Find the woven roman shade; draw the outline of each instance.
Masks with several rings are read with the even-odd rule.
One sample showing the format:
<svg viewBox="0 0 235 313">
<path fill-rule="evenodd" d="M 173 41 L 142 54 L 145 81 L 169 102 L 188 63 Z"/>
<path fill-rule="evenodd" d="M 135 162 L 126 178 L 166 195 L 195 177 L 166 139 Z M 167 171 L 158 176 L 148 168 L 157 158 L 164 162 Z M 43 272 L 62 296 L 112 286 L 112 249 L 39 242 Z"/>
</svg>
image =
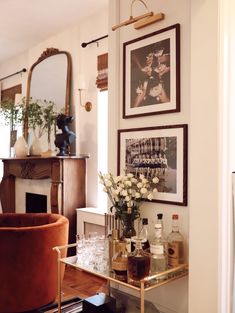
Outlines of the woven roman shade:
<svg viewBox="0 0 235 313">
<path fill-rule="evenodd" d="M 97 65 L 98 75 L 96 81 L 97 88 L 101 90 L 99 91 L 103 91 L 108 89 L 108 53 L 104 53 L 106 54 L 99 55 L 97 59 Z"/>
</svg>

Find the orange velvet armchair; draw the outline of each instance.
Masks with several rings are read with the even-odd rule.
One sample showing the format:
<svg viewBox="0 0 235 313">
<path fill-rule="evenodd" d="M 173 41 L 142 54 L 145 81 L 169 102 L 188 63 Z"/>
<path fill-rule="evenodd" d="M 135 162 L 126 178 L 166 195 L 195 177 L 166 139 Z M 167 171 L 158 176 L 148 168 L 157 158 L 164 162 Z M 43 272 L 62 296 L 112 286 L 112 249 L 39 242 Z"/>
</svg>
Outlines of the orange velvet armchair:
<svg viewBox="0 0 235 313">
<path fill-rule="evenodd" d="M 0 214 L 0 311 L 2 313 L 15 312 L 22 312 L 35 309 L 54 301 L 57 294 L 57 253 L 51 249 L 55 246 L 66 245 L 68 242 L 68 218 L 57 214 L 35 213 L 16 214 L 11 213 Z M 62 257 L 65 257 L 66 250 L 62 252 Z"/>
</svg>

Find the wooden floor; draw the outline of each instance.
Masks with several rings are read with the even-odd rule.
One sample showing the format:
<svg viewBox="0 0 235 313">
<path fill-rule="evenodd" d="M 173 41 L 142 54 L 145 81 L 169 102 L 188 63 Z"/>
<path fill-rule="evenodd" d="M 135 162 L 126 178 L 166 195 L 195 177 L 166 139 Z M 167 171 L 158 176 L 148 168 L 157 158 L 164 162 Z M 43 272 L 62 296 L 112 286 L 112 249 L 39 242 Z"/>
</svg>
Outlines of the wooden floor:
<svg viewBox="0 0 235 313">
<path fill-rule="evenodd" d="M 65 273 L 62 286 L 62 299 L 64 299 L 65 300 L 74 296 L 79 296 L 77 297 L 85 298 L 94 295 L 98 292 L 107 292 L 107 287 L 106 280 L 103 279 L 90 274 L 71 267 L 72 266 L 66 266 Z"/>
<path fill-rule="evenodd" d="M 70 299 L 76 296 L 80 298 L 86 298 L 94 295 L 98 292 L 107 292 L 107 285 L 106 280 L 103 279 L 81 271 L 70 266 L 66 266 L 65 271 L 65 273 L 62 285 L 62 301 Z M 31 311 L 26 312 L 28 313 L 37 313 L 38 311 L 39 310 L 35 310 Z"/>
</svg>

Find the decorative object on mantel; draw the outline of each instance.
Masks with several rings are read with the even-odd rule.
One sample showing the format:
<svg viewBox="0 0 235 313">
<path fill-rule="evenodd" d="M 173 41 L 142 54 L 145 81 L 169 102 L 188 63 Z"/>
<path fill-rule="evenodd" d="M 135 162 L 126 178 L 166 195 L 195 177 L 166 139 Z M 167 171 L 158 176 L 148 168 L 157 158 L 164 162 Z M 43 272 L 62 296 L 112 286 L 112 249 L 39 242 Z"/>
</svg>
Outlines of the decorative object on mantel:
<svg viewBox="0 0 235 313">
<path fill-rule="evenodd" d="M 111 174 L 105 174 L 99 173 L 100 183 L 104 185 L 104 190 L 107 194 L 112 204 L 110 211 L 113 212 L 113 208 L 114 210 L 115 218 L 120 220 L 122 224 L 123 230 L 122 228 L 124 238 L 129 238 L 136 235 L 136 232 L 134 228 L 134 222 L 140 215 L 140 206 L 141 202 L 146 201 L 151 201 L 153 198 L 153 194 L 157 193 L 157 189 L 153 187 L 159 182 L 158 177 L 154 177 L 151 181 L 147 180 L 144 175 L 139 175 L 139 177 L 135 177 L 132 173 L 127 173 L 126 175 L 114 176 Z"/>
<path fill-rule="evenodd" d="M 162 13 L 154 14 L 154 12 L 150 11 L 149 10 L 146 4 L 143 0 L 132 0 L 130 10 L 130 15 L 129 19 L 118 24 L 112 27 L 113 32 L 114 31 L 119 28 L 123 26 L 126 26 L 130 24 L 135 23 L 134 26 L 135 29 L 139 29 L 156 22 L 164 19 L 165 15 Z M 135 17 L 134 18 L 132 14 L 133 12 L 133 6 L 135 2 L 139 2 L 143 4 L 147 11 L 148 12 Z"/>
<path fill-rule="evenodd" d="M 15 157 L 25 157 L 27 156 L 29 151 L 27 142 L 25 140 L 23 136 L 20 136 L 17 140 L 14 145 L 14 149 Z"/>
<path fill-rule="evenodd" d="M 58 128 L 62 130 L 62 133 L 58 134 L 56 134 L 55 139 L 55 144 L 59 149 L 60 150 L 57 156 L 64 156 L 69 155 L 69 145 L 74 141 L 76 137 L 75 133 L 70 130 L 68 126 L 73 120 L 74 119 L 72 116 L 68 116 L 64 114 L 59 114 L 57 118 L 57 124 Z"/>
<path fill-rule="evenodd" d="M 55 103 L 51 101 L 45 100 L 35 100 L 30 98 L 28 103 L 26 103 L 26 98 L 22 99 L 22 104 L 24 120 L 27 120 L 28 129 L 32 129 L 33 134 L 34 138 L 33 137 L 33 142 L 30 148 L 30 155 L 34 155 L 34 156 L 43 154 L 48 156 L 52 156 L 53 152 L 51 149 L 51 137 L 52 131 L 56 132 L 56 121 L 58 114 Z M 40 139 L 45 132 L 47 133 L 48 150 L 42 153 L 43 149 L 41 146 Z"/>
</svg>

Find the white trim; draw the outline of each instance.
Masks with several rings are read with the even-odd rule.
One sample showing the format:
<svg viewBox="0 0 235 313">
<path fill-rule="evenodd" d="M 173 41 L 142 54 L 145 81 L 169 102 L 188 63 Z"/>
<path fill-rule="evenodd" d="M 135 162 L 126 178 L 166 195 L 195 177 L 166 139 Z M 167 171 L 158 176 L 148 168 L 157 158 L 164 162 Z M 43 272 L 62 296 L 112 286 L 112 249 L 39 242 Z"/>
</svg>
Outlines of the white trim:
<svg viewBox="0 0 235 313">
<path fill-rule="evenodd" d="M 91 208 L 86 208 L 76 209 L 77 213 L 77 234 L 84 234 L 85 232 L 85 223 L 90 223 L 96 225 L 104 226 L 105 225 L 105 221 L 104 216 L 105 211 L 101 209 L 95 208 L 93 208 L 89 207 Z"/>
<path fill-rule="evenodd" d="M 234 2 L 229 0 L 219 0 L 219 16 L 220 20 L 219 27 L 219 76 L 219 101 L 220 105 L 218 118 L 219 132 L 220 136 L 219 141 L 219 162 L 220 166 L 219 177 L 219 188 L 220 192 L 219 199 L 219 230 L 218 234 L 219 246 L 219 260 L 218 271 L 219 275 L 218 292 L 218 302 L 219 312 L 228 313 L 235 312 L 232 308 L 233 302 L 233 246 L 234 242 L 233 235 L 233 218 L 232 195 L 232 172 L 235 168 L 234 159 L 235 152 L 234 151 L 234 113 L 234 79 L 235 73 L 233 73 L 234 69 L 233 37 L 234 29 L 234 19 L 233 14 L 235 7 Z"/>
</svg>

